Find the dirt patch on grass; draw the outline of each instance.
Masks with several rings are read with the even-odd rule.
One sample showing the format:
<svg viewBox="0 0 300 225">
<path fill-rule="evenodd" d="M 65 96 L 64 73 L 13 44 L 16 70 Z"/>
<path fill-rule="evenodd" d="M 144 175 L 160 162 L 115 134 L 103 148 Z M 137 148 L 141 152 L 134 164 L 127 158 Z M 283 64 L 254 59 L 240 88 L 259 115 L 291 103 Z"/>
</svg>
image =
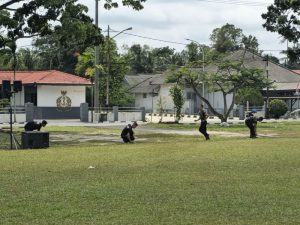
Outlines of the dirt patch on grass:
<svg viewBox="0 0 300 225">
<path fill-rule="evenodd" d="M 110 133 L 106 134 L 94 134 L 96 133 L 88 134 L 80 134 L 56 133 L 50 135 L 51 141 L 59 143 L 60 142 L 75 142 L 79 143 L 94 142 L 100 142 L 104 144 L 107 143 L 121 143 L 123 142 L 119 135 Z M 165 129 L 149 128 L 141 127 L 138 131 L 137 129 L 136 134 L 147 134 L 151 133 L 160 134 L 167 134 L 184 135 L 188 135 L 195 136 L 202 135 L 196 130 L 177 130 Z M 250 137 L 248 133 L 235 132 L 215 131 L 208 131 L 209 134 L 213 136 L 219 136 L 225 138 L 245 138 Z M 278 134 L 272 133 L 266 134 L 258 134 L 258 137 L 268 137 L 266 138 L 278 137 Z M 147 140 L 147 138 L 138 138 L 137 136 L 136 142 L 143 142 Z"/>
</svg>

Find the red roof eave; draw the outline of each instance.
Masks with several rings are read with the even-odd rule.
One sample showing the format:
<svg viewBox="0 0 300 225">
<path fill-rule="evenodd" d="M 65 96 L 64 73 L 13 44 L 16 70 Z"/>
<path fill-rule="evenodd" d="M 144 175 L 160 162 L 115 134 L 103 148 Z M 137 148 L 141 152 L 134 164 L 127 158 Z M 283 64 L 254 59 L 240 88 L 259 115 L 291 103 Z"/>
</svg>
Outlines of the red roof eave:
<svg viewBox="0 0 300 225">
<path fill-rule="evenodd" d="M 51 71 L 17 71 L 15 76 L 15 80 L 21 80 L 24 85 L 32 84 L 49 85 L 92 85 L 92 84 L 88 79 L 77 76 L 70 74 L 58 71 L 53 70 Z M 5 80 L 14 80 L 14 75 L 13 71 L 0 71 L 0 81 Z"/>
</svg>

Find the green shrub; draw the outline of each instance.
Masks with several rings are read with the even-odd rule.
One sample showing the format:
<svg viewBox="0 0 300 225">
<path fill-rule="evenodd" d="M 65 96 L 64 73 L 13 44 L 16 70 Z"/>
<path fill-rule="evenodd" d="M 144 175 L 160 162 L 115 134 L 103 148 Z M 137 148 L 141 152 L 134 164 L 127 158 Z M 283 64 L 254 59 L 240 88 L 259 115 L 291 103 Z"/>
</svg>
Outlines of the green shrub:
<svg viewBox="0 0 300 225">
<path fill-rule="evenodd" d="M 283 101 L 278 99 L 275 99 L 270 102 L 269 111 L 270 109 L 270 114 L 273 115 L 274 118 L 278 118 L 283 115 L 287 112 L 288 108 L 287 104 Z"/>
</svg>

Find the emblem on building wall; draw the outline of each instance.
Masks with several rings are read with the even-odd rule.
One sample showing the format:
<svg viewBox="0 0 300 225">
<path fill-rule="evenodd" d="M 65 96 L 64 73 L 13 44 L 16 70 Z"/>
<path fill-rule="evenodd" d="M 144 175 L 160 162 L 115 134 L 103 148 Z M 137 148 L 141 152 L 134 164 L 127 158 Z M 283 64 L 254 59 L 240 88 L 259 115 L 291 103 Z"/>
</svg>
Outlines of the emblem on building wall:
<svg viewBox="0 0 300 225">
<path fill-rule="evenodd" d="M 66 95 L 67 93 L 67 91 L 61 91 L 61 95 L 62 94 L 59 98 L 57 98 L 56 102 L 57 106 L 57 110 L 60 111 L 64 112 L 72 110 L 71 109 L 72 102 L 71 98 L 70 98 Z"/>
</svg>

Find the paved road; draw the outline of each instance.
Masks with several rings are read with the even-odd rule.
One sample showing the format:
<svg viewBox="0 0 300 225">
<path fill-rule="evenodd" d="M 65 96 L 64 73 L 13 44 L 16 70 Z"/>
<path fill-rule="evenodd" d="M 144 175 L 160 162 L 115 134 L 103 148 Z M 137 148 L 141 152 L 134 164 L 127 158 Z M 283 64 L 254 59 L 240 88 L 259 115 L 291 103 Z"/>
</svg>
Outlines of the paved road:
<svg viewBox="0 0 300 225">
<path fill-rule="evenodd" d="M 114 122 L 92 123 L 87 123 L 81 122 L 78 120 L 46 120 L 48 121 L 48 125 L 46 126 L 76 126 L 97 127 L 122 127 L 129 123 L 131 123 L 131 121 L 121 122 Z M 268 119 L 270 120 L 264 120 L 264 122 L 293 122 L 297 121 L 300 122 L 300 119 L 282 119 L 278 120 L 272 119 Z M 191 123 L 199 124 L 199 122 L 194 122 L 195 118 L 188 118 L 184 117 L 180 122 L 180 123 L 193 124 Z M 228 119 L 228 123 L 231 124 L 244 123 L 244 121 L 237 118 L 232 118 L 234 119 Z M 220 120 L 218 118 L 214 118 L 212 119 L 208 119 L 208 123 L 213 124 L 220 124 Z M 153 123 L 157 123 L 159 119 L 158 117 L 152 117 L 152 121 Z M 0 129 L 4 127 L 6 128 L 10 125 L 7 123 L 5 124 L 0 124 Z M 22 127 L 25 125 L 17 123 L 12 125 L 15 127 Z M 174 120 L 169 118 L 170 119 L 164 119 L 164 122 L 170 122 Z M 138 121 L 139 124 L 145 124 L 145 122 Z M 147 116 L 147 121 L 151 121 Z"/>
</svg>

